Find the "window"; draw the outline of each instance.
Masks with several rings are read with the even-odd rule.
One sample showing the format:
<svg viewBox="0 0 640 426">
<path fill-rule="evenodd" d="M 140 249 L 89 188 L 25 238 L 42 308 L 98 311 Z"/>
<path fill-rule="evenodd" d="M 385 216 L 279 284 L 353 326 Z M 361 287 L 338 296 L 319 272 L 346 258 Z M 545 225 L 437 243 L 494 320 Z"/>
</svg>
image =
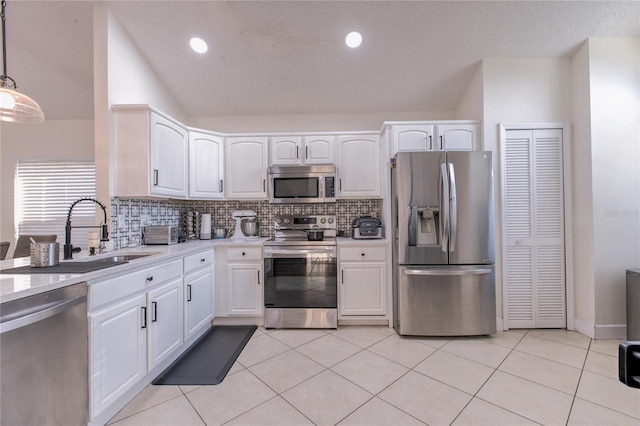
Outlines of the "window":
<svg viewBox="0 0 640 426">
<path fill-rule="evenodd" d="M 19 161 L 16 168 L 14 198 L 14 218 L 16 234 L 56 234 L 58 243 L 64 244 L 66 220 L 69 208 L 73 202 L 80 198 L 89 197 L 95 197 L 95 166 L 93 162 L 33 162 Z M 72 215 L 72 225 L 77 226 L 91 226 L 96 224 L 96 204 L 89 202 L 82 202 L 74 207 Z M 71 243 L 86 250 L 88 243 L 88 228 L 73 229 Z M 104 213 L 99 211 L 99 221 Z"/>
</svg>

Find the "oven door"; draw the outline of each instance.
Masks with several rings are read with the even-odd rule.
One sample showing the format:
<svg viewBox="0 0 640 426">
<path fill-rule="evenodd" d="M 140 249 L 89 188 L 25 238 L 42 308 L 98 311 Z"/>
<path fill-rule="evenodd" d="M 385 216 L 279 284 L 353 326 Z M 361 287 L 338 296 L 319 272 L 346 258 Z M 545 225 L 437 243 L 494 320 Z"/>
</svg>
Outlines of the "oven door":
<svg viewBox="0 0 640 426">
<path fill-rule="evenodd" d="M 320 173 L 288 174 L 276 174 L 269 174 L 269 198 L 271 203 L 279 204 L 286 203 L 321 203 L 325 202 L 324 174 Z"/>
<path fill-rule="evenodd" d="M 265 278 L 264 290 L 265 294 L 265 308 L 337 308 L 337 264 L 335 247 L 322 248 L 318 247 L 308 248 L 297 246 L 289 247 L 271 247 L 265 248 L 264 270 Z"/>
</svg>

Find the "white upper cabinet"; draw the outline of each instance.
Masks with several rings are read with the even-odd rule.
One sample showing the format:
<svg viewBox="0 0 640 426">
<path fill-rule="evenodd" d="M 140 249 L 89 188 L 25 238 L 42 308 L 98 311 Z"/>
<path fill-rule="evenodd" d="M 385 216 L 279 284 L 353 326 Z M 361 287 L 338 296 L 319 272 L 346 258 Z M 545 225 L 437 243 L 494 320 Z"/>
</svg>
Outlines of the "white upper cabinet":
<svg viewBox="0 0 640 426">
<path fill-rule="evenodd" d="M 292 165 L 315 164 L 335 164 L 335 136 L 276 136 L 270 138 L 270 165 Z"/>
<path fill-rule="evenodd" d="M 226 163 L 226 188 L 225 192 L 227 199 L 267 199 L 266 173 L 268 165 L 268 146 L 267 137 L 227 137 L 225 141 Z"/>
<path fill-rule="evenodd" d="M 386 124 L 385 133 L 391 149 L 391 157 L 398 152 L 409 151 L 476 150 L 481 150 L 480 127 L 478 123 L 466 121 L 450 121 L 446 122 L 415 122 L 404 124 L 400 122 Z"/>
<path fill-rule="evenodd" d="M 270 165 L 295 165 L 300 164 L 303 162 L 300 156 L 300 151 L 302 147 L 302 138 L 299 136 L 284 137 L 284 136 L 270 137 Z"/>
<path fill-rule="evenodd" d="M 338 136 L 338 164 L 337 168 L 338 178 L 338 185 L 337 198 L 380 198 L 382 193 L 381 184 L 380 139 L 379 134 L 368 134 L 366 135 L 348 135 Z"/>
<path fill-rule="evenodd" d="M 433 149 L 433 125 L 398 125 L 391 128 L 392 139 L 395 143 L 396 148 L 395 151 L 425 151 Z"/>
<path fill-rule="evenodd" d="M 436 126 L 436 145 L 433 149 L 442 150 L 477 150 L 481 148 L 478 140 L 479 136 L 479 125 L 475 124 L 440 124 Z"/>
<path fill-rule="evenodd" d="M 224 139 L 222 136 L 197 130 L 189 130 L 189 198 L 202 199 L 222 199 L 224 196 Z"/>
<path fill-rule="evenodd" d="M 177 198 L 186 198 L 188 185 L 187 171 L 188 163 L 188 132 L 181 124 L 152 110 L 147 106 L 113 106 L 114 114 L 114 154 L 112 168 L 114 172 L 113 196 L 155 196 Z"/>
<path fill-rule="evenodd" d="M 335 164 L 335 158 L 336 136 L 303 136 L 304 152 L 304 164 Z"/>
</svg>

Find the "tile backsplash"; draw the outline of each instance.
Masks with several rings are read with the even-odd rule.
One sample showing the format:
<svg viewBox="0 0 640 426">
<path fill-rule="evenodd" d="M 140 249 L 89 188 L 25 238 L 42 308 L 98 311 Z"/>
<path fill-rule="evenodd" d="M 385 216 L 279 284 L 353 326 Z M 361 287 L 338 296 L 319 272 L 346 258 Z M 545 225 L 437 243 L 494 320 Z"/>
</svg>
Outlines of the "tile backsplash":
<svg viewBox="0 0 640 426">
<path fill-rule="evenodd" d="M 111 219 L 110 236 L 114 249 L 140 245 L 142 228 L 146 225 L 167 226 L 178 226 L 181 232 L 185 231 L 182 218 L 187 211 L 196 211 L 202 214 L 211 214 L 212 228 L 224 228 L 231 232 L 236 224 L 231 215 L 234 210 L 252 210 L 257 211 L 260 237 L 273 237 L 273 217 L 282 214 L 307 215 L 319 214 L 336 215 L 338 231 L 343 231 L 345 236 L 351 236 L 351 222 L 358 217 L 364 215 L 380 216 L 381 200 L 375 199 L 351 200 L 339 200 L 335 203 L 327 204 L 286 204 L 272 205 L 267 201 L 194 201 L 111 198 Z"/>
</svg>

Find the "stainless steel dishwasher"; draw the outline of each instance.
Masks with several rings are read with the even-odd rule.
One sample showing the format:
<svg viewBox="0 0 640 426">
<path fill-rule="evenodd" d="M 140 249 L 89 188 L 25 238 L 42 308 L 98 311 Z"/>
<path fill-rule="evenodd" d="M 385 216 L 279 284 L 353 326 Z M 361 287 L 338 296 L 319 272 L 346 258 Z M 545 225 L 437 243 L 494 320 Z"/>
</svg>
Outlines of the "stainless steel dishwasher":
<svg viewBox="0 0 640 426">
<path fill-rule="evenodd" d="M 87 308 L 87 283 L 82 283 L 4 303 L 0 307 L 0 425 L 86 425 L 88 421 L 88 331 Z"/>
</svg>

